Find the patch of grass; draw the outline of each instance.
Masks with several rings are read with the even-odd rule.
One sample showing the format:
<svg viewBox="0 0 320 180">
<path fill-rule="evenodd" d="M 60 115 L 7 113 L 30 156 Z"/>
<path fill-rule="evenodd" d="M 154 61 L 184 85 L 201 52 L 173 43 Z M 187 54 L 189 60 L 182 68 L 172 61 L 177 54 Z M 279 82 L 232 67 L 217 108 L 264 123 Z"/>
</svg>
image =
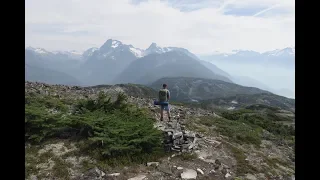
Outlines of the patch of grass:
<svg viewBox="0 0 320 180">
<path fill-rule="evenodd" d="M 208 133 L 209 129 L 200 125 L 196 124 L 195 122 L 199 121 L 199 119 L 194 119 L 190 118 L 188 121 L 187 119 L 186 128 L 190 130 L 195 131 L 202 133 Z"/>
<path fill-rule="evenodd" d="M 95 167 L 94 163 L 93 165 L 89 160 L 83 160 L 81 163 L 81 171 L 84 172 L 89 170 Z"/>
<path fill-rule="evenodd" d="M 204 125 L 210 127 L 214 125 L 215 123 L 215 121 L 210 118 L 201 118 L 199 122 Z"/>
<path fill-rule="evenodd" d="M 77 157 L 81 156 L 82 152 L 79 150 L 73 150 L 75 151 L 71 151 L 67 152 L 60 157 L 63 159 L 65 159 L 69 157 L 73 157 L 73 156 Z"/>
<path fill-rule="evenodd" d="M 237 177 L 235 177 L 234 180 L 243 180 L 243 178 Z"/>
<path fill-rule="evenodd" d="M 38 160 L 36 156 L 37 156 L 37 153 L 39 149 L 40 148 L 33 146 L 30 147 L 25 149 L 25 176 L 28 177 L 31 175 L 36 175 L 38 173 L 38 169 L 36 168 L 37 162 Z"/>
<path fill-rule="evenodd" d="M 38 169 L 36 167 L 37 162 L 36 158 L 32 157 L 26 157 L 25 160 L 25 176 L 28 177 L 31 175 L 36 175 L 38 173 Z"/>
<path fill-rule="evenodd" d="M 71 144 L 71 141 L 64 141 L 64 146 L 68 149 L 72 149 L 73 148 Z"/>
<path fill-rule="evenodd" d="M 73 166 L 71 165 L 73 164 L 66 162 L 58 157 L 54 157 L 51 159 L 55 162 L 55 166 L 54 164 L 52 171 L 53 169 L 53 176 L 56 177 L 66 180 L 67 180 L 71 179 L 69 177 L 69 170 L 67 170 Z"/>
<path fill-rule="evenodd" d="M 279 167 L 277 165 L 277 164 L 281 165 L 285 167 L 289 167 L 290 165 L 290 164 L 277 158 L 272 158 L 264 157 L 264 159 L 269 166 L 275 168 Z"/>
<path fill-rule="evenodd" d="M 49 159 L 54 157 L 55 156 L 53 152 L 52 151 L 52 150 L 45 152 L 40 155 L 39 155 L 38 159 L 38 163 L 44 163 L 48 161 Z"/>
<path fill-rule="evenodd" d="M 31 147 L 26 149 L 25 158 L 25 176 L 28 177 L 31 175 L 37 175 L 39 171 L 39 170 L 37 167 L 38 164 L 45 163 L 51 158 L 55 156 L 54 155 L 52 151 L 48 151 L 43 153 L 38 156 L 39 147 L 31 146 Z"/>
<path fill-rule="evenodd" d="M 232 140 L 238 143 L 243 144 L 241 143 L 253 144 L 257 146 L 261 144 L 261 137 L 262 129 L 260 128 L 254 128 L 248 125 L 241 122 L 234 121 L 225 119 L 226 118 L 206 117 L 201 117 L 199 121 L 199 123 L 200 123 L 207 126 L 215 126 L 218 128 L 214 131 L 217 131 L 223 135 L 228 137 Z"/>
<path fill-rule="evenodd" d="M 193 160 L 198 158 L 197 154 L 193 153 L 183 153 L 179 156 L 177 157 L 180 157 L 182 160 L 187 161 Z"/>
<path fill-rule="evenodd" d="M 172 105 L 181 106 L 185 106 L 185 103 L 174 101 L 170 101 L 171 106 Z"/>
<path fill-rule="evenodd" d="M 288 143 L 292 146 L 292 140 L 291 140 L 295 135 L 295 131 L 294 127 L 277 123 L 280 121 L 287 121 L 287 118 L 276 115 L 277 111 L 278 113 L 278 108 L 275 108 L 267 106 L 257 106 L 251 105 L 253 106 L 246 107 L 250 109 L 242 109 L 234 111 L 222 111 L 218 113 L 221 116 L 226 119 L 236 122 L 240 123 L 244 123 L 249 126 L 253 129 L 264 129 L 273 134 L 276 138 L 275 140 L 277 141 L 285 139 L 288 139 Z M 203 120 L 203 124 L 210 125 L 214 123 L 207 120 Z"/>
<path fill-rule="evenodd" d="M 34 156 L 37 155 L 38 151 L 39 151 L 39 147 L 37 146 L 29 146 L 31 147 L 25 148 L 25 154 L 28 155 Z"/>
<path fill-rule="evenodd" d="M 165 155 L 162 149 L 157 149 L 159 150 L 156 150 L 152 153 L 141 154 L 137 154 L 134 156 L 133 156 L 129 154 L 116 157 L 112 157 L 107 159 L 101 158 L 98 160 L 101 162 L 105 162 L 102 164 L 107 164 L 108 167 L 122 167 L 130 165 L 141 164 L 147 163 L 148 162 L 157 161 L 157 160 Z"/>
<path fill-rule="evenodd" d="M 196 126 L 195 132 L 196 131 L 201 133 L 205 133 L 208 132 L 208 129 L 205 128 L 200 126 Z"/>
<path fill-rule="evenodd" d="M 237 148 L 233 147 L 229 145 L 228 145 L 231 150 L 231 151 L 237 162 L 236 170 L 236 174 L 239 176 L 240 176 L 244 175 L 248 173 L 252 173 L 253 174 L 258 172 L 257 168 L 256 168 L 248 163 L 245 159 L 246 159 L 246 157 L 243 151 Z"/>
</svg>

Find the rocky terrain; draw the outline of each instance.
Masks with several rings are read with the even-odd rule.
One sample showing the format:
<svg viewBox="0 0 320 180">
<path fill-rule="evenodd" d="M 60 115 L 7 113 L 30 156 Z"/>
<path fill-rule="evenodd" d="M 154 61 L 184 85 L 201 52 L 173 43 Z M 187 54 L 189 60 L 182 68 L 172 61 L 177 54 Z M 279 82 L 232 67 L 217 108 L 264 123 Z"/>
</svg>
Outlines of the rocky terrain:
<svg viewBox="0 0 320 180">
<path fill-rule="evenodd" d="M 36 97 L 40 99 L 51 97 L 62 101 L 57 104 L 78 99 L 96 98 L 101 91 L 105 92 L 115 100 L 117 93 L 136 92 L 128 95 L 127 103 L 131 104 L 145 111 L 154 121 L 153 126 L 161 131 L 163 135 L 162 141 L 165 152 L 163 156 L 156 158 L 152 161 L 146 161 L 134 164 L 130 163 L 116 166 L 109 166 L 107 160 L 102 160 L 81 151 L 82 142 L 73 140 L 69 138 L 54 138 L 37 144 L 26 142 L 26 179 L 120 179 L 136 180 L 181 179 L 246 179 L 250 180 L 259 179 L 294 179 L 295 170 L 294 159 L 294 140 L 291 144 L 285 139 L 281 138 L 264 129 L 241 122 L 229 120 L 210 109 L 204 109 L 189 107 L 182 105 L 171 105 L 172 122 L 168 122 L 166 115 L 163 122 L 159 122 L 159 107 L 153 105 L 152 97 L 156 97 L 150 92 L 137 90 L 129 91 L 126 85 L 118 86 L 79 87 L 75 86 L 50 85 L 41 83 L 25 82 L 25 96 Z M 59 110 L 50 108 L 48 112 L 55 114 Z"/>
</svg>

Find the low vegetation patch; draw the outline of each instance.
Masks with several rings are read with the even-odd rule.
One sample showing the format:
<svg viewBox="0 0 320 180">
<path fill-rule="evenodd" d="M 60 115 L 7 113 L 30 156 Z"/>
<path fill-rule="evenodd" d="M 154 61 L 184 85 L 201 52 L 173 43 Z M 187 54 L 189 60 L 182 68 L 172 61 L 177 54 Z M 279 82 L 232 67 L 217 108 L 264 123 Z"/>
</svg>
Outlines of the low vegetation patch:
<svg viewBox="0 0 320 180">
<path fill-rule="evenodd" d="M 254 106 L 250 106 L 250 108 L 248 109 L 242 109 L 234 111 L 224 111 L 219 113 L 219 115 L 226 119 L 230 120 L 236 123 L 239 123 L 244 124 L 252 129 L 264 129 L 271 133 L 276 137 L 276 141 L 282 140 L 286 140 L 288 145 L 293 146 L 294 144 L 295 131 L 294 127 L 287 125 L 285 125 L 278 122 L 281 121 L 287 121 L 287 117 L 283 117 L 275 115 L 277 114 L 278 108 L 264 108 L 264 112 L 263 110 L 262 112 L 259 105 L 259 110 L 252 110 L 258 108 Z M 234 123 L 228 123 L 231 125 Z"/>
<path fill-rule="evenodd" d="M 58 157 L 53 157 L 52 159 L 55 163 L 53 167 L 53 176 L 56 177 L 67 180 L 69 179 L 69 171 L 68 169 L 72 167 L 72 164 L 67 162 L 63 160 Z"/>
<path fill-rule="evenodd" d="M 193 153 L 182 153 L 179 157 L 183 160 L 188 161 L 193 160 L 198 158 L 197 154 Z"/>
<path fill-rule="evenodd" d="M 116 100 L 111 103 L 111 98 L 101 91 L 97 99 L 84 99 L 80 100 L 66 101 L 57 97 L 32 95 L 28 94 L 25 95 L 25 141 L 34 144 L 42 144 L 54 138 L 65 138 L 81 140 L 83 143 L 80 150 L 83 153 L 87 153 L 107 162 L 110 165 L 117 165 L 120 163 L 124 164 L 147 161 L 162 156 L 163 153 L 161 132 L 153 127 L 153 119 L 149 118 L 146 112 L 126 103 L 126 96 L 122 94 L 118 95 Z M 59 174 L 65 174 L 65 172 L 59 172 Z"/>
<path fill-rule="evenodd" d="M 260 145 L 261 141 L 261 135 L 262 129 L 258 127 L 254 128 L 242 122 L 235 121 L 226 119 L 225 118 L 207 117 L 201 117 L 199 121 L 199 123 L 200 123 L 207 126 L 213 126 L 218 127 L 214 130 L 225 136 L 228 136 L 232 140 L 240 144 L 245 143 L 249 144 Z"/>
<path fill-rule="evenodd" d="M 254 174 L 258 172 L 257 168 L 256 168 L 248 163 L 248 161 L 246 161 L 246 156 L 242 150 L 228 145 L 230 149 L 237 162 L 236 170 L 236 174 L 239 176 L 245 175 L 245 174 L 249 173 Z"/>
</svg>

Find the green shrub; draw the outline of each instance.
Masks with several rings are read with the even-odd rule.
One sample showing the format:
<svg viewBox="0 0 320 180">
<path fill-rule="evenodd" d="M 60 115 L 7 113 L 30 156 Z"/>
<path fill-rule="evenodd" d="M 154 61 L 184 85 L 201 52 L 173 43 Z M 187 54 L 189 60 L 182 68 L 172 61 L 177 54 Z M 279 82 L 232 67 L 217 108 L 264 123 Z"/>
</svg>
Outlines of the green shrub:
<svg viewBox="0 0 320 180">
<path fill-rule="evenodd" d="M 102 158 L 128 157 L 133 156 L 131 160 L 136 160 L 147 157 L 151 157 L 153 153 L 157 154 L 161 154 L 162 150 L 162 140 L 161 132 L 153 127 L 153 119 L 149 118 L 145 112 L 126 103 L 126 96 L 123 94 L 119 94 L 114 102 L 104 93 L 100 93 L 97 99 L 83 99 L 76 102 L 73 106 L 72 111 L 68 109 L 63 100 L 51 97 L 36 97 L 26 95 L 25 112 L 25 129 L 26 142 L 39 143 L 67 132 L 77 136 L 79 138 L 86 141 L 86 146 L 82 146 L 83 152 L 93 152 Z M 49 112 L 50 109 L 59 109 L 56 113 Z M 145 157 L 141 156 L 145 153 Z"/>
</svg>

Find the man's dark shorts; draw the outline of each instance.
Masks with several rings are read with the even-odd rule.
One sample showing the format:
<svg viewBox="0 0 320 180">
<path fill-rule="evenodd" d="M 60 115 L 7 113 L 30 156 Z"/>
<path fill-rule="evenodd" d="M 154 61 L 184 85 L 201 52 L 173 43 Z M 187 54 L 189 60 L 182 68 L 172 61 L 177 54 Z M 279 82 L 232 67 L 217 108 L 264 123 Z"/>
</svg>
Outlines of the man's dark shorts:
<svg viewBox="0 0 320 180">
<path fill-rule="evenodd" d="M 154 100 L 154 105 L 160 105 L 162 111 L 163 110 L 169 111 L 170 110 L 169 105 L 169 103 L 167 102 L 161 102 Z"/>
<path fill-rule="evenodd" d="M 170 110 L 169 105 L 169 104 L 165 105 L 160 105 L 161 109 L 162 110 L 169 111 Z"/>
</svg>

